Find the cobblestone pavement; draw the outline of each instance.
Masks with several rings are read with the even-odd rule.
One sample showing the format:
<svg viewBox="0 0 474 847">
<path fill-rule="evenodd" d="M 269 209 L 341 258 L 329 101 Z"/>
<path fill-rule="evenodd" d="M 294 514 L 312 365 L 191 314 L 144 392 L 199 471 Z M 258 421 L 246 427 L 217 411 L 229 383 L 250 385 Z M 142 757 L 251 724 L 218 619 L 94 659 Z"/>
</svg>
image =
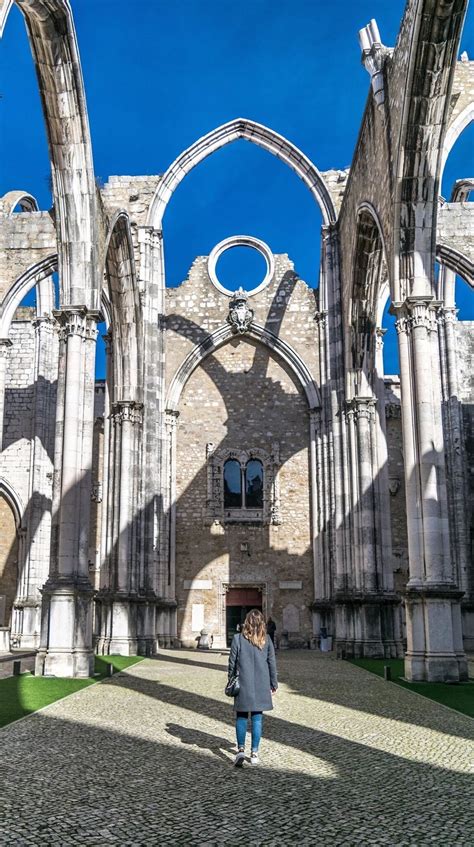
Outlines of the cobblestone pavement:
<svg viewBox="0 0 474 847">
<path fill-rule="evenodd" d="M 231 765 L 234 746 L 231 703 L 223 694 L 227 656 L 182 651 L 161 653 L 159 658 L 146 660 L 111 679 L 84 690 L 3 730 L 0 802 L 0 845 L 206 845 L 324 845 L 470 845 L 474 843 L 473 775 L 474 721 L 344 662 L 306 651 L 277 654 L 281 684 L 273 712 L 265 717 L 261 767 L 237 769 Z"/>
</svg>

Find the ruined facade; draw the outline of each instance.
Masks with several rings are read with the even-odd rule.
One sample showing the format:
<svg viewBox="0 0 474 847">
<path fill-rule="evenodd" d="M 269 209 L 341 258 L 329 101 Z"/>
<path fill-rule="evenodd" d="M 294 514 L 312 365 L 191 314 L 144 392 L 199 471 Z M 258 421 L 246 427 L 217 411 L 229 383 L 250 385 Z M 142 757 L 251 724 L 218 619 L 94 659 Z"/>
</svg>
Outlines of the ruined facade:
<svg viewBox="0 0 474 847">
<path fill-rule="evenodd" d="M 71 9 L 66 0 L 16 0 L 26 22 L 41 88 L 51 156 L 54 210 L 41 213 L 30 194 L 13 190 L 2 198 L 0 225 L 0 415 L 2 439 L 0 461 L 0 606 L 3 646 L 37 648 L 37 673 L 87 677 L 91 672 L 94 653 L 151 653 L 159 647 L 190 646 L 203 626 L 213 634 L 215 646 L 225 646 L 243 609 L 259 604 L 290 646 L 314 646 L 321 627 L 327 628 L 340 655 L 404 657 L 407 678 L 456 681 L 467 677 L 465 650 L 474 646 L 473 483 L 474 447 L 473 324 L 456 320 L 455 275 L 474 285 L 474 208 L 468 199 L 474 181 L 461 173 L 449 200 L 438 198 L 441 175 L 449 150 L 474 116 L 474 62 L 456 58 L 467 0 L 408 0 L 396 47 L 384 47 L 374 21 L 360 33 L 363 60 L 372 81 L 351 169 L 322 173 L 289 141 L 253 121 L 236 119 L 201 138 L 158 177 L 112 177 L 102 190 L 96 185 L 79 57 Z M 194 263 L 181 287 L 165 288 L 162 222 L 170 196 L 188 172 L 213 152 L 239 138 L 257 144 L 286 163 L 306 185 L 322 213 L 320 281 L 315 292 L 300 279 L 290 259 L 249 236 L 234 236 Z M 243 243 L 259 251 L 266 260 L 266 278 L 254 291 L 227 291 L 218 280 L 215 263 L 223 251 Z M 397 320 L 401 379 L 383 377 L 381 316 L 389 297 Z M 106 319 L 107 381 L 94 383 L 97 325 Z M 36 310 L 17 310 L 25 294 L 36 286 Z"/>
</svg>

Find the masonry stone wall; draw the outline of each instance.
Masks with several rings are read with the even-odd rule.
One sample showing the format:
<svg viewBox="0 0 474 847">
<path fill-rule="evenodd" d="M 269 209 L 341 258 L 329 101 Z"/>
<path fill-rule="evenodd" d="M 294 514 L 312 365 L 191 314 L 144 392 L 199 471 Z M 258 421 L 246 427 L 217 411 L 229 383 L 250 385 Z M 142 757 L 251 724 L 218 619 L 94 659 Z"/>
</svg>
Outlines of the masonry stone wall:
<svg viewBox="0 0 474 847">
<path fill-rule="evenodd" d="M 0 216 L 0 301 L 4 297 L 11 285 L 27 270 L 40 261 L 52 255 L 57 253 L 57 242 L 55 229 L 51 214 L 47 212 L 25 212 L 12 214 L 11 218 Z"/>
<path fill-rule="evenodd" d="M 399 377 L 391 376 L 385 378 L 385 405 L 388 458 L 388 467 L 393 560 L 394 568 L 394 586 L 396 591 L 402 592 L 407 584 L 409 572 L 407 530 L 402 431 L 401 420 L 400 385 Z"/>
<path fill-rule="evenodd" d="M 254 310 L 254 321 L 264 327 L 292 346 L 309 368 L 314 379 L 318 379 L 319 368 L 318 345 L 314 317 L 316 310 L 315 292 L 297 277 L 293 263 L 286 254 L 275 255 L 275 275 L 265 289 L 249 299 L 249 307 Z M 208 335 L 226 323 L 229 307 L 229 298 L 217 290 L 210 281 L 207 265 L 207 257 L 198 257 L 192 265 L 187 280 L 178 287 L 166 290 L 166 383 L 168 387 L 174 375 L 190 351 Z M 241 284 L 245 289 L 245 279 Z"/>
<path fill-rule="evenodd" d="M 35 341 L 34 328 L 30 320 L 34 315 L 34 309 L 17 310 L 17 315 L 23 316 L 21 320 L 16 320 L 11 324 L 10 336 L 11 344 L 6 372 L 3 442 L 3 451 L 0 456 L 0 474 L 10 481 L 13 487 L 26 505 L 28 501 L 31 441 L 34 416 L 34 371 Z"/>
<path fill-rule="evenodd" d="M 474 203 L 470 202 L 455 202 L 453 203 L 444 203 L 440 208 L 438 214 L 437 243 L 451 247 L 464 255 L 474 263 L 474 241 L 473 237 L 474 227 Z"/>
<path fill-rule="evenodd" d="M 12 605 L 16 594 L 18 574 L 18 541 L 14 516 L 11 507 L 5 498 L 0 493 L 0 626 L 9 626 L 11 622 Z"/>
<path fill-rule="evenodd" d="M 235 336 L 201 363 L 188 380 L 181 396 L 177 429 L 176 484 L 176 590 L 178 605 L 178 636 L 183 643 L 193 645 L 202 621 L 212 632 L 218 645 L 225 645 L 225 585 L 257 585 L 263 588 L 264 612 L 274 617 L 279 632 L 289 628 L 291 638 L 309 641 L 312 631 L 310 604 L 314 598 L 313 565 L 311 546 L 309 447 L 309 417 L 307 400 L 290 369 L 268 347 L 246 336 Z M 276 455 L 276 486 L 279 491 L 279 521 L 255 525 L 226 520 L 212 522 L 206 518 L 209 492 L 209 454 L 229 451 L 262 451 L 266 456 Z M 208 275 L 206 256 L 197 258 L 186 282 L 177 288 L 167 290 L 166 380 L 168 385 L 189 352 L 208 335 L 226 323 L 230 299 L 213 287 Z M 266 289 L 248 300 L 255 313 L 254 321 L 292 345 L 317 380 L 318 362 L 314 292 L 298 279 L 287 255 L 275 256 L 275 276 Z"/>
<path fill-rule="evenodd" d="M 470 516 L 470 547 L 472 562 L 474 562 L 474 321 L 458 321 L 456 325 L 457 359 L 458 371 L 458 387 L 459 399 L 462 405 L 462 412 L 464 443 L 467 462 L 467 477 L 469 501 L 467 505 Z"/>
<path fill-rule="evenodd" d="M 177 437 L 177 476 L 176 585 L 178 605 L 178 632 L 182 642 L 191 644 L 198 633 L 193 630 L 193 605 L 202 604 L 204 608 L 204 624 L 225 644 L 224 585 L 257 584 L 264 586 L 265 612 L 273 615 L 280 633 L 288 614 L 287 606 L 296 606 L 297 612 L 293 635 L 309 638 L 311 634 L 310 603 L 314 596 L 310 530 L 308 447 L 308 413 L 306 400 L 286 369 L 258 345 L 246 339 L 237 339 L 227 344 L 203 362 L 190 378 L 182 396 Z M 264 526 L 226 523 L 206 525 L 205 514 L 208 495 L 207 444 L 219 450 L 261 450 L 271 453 L 278 444 L 279 459 L 278 472 L 281 524 Z M 187 588 L 197 579 L 209 581 L 209 589 Z M 299 586 L 285 588 L 280 584 L 286 582 Z"/>
</svg>

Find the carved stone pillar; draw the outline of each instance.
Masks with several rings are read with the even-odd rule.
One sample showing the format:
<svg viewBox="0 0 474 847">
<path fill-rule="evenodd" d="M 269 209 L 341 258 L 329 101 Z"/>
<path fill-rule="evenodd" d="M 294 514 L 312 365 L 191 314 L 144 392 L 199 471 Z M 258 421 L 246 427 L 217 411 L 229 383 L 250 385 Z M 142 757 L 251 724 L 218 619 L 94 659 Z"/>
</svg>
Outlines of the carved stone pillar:
<svg viewBox="0 0 474 847">
<path fill-rule="evenodd" d="M 457 308 L 445 305 L 438 310 L 438 317 L 443 403 L 443 419 L 446 448 L 446 466 L 448 501 L 450 520 L 451 554 L 455 569 L 455 578 L 459 587 L 464 593 L 462 608 L 466 624 L 464 639 L 466 650 L 474 649 L 474 581 L 474 577 L 471 563 L 469 514 L 466 504 L 469 498 L 468 465 L 464 427 L 462 405 L 459 399 L 456 336 Z M 444 267 L 445 275 L 452 274 Z"/>
<path fill-rule="evenodd" d="M 18 647 L 35 649 L 39 647 L 41 620 L 41 588 L 47 579 L 51 547 L 52 490 L 54 435 L 54 419 L 52 415 L 56 402 L 57 366 L 57 322 L 46 315 L 34 320 L 35 336 L 34 409 L 34 421 L 30 457 L 28 508 L 26 518 L 26 542 L 24 546 L 25 556 L 19 559 L 19 591 L 13 608 L 21 610 L 22 614 L 14 616 L 13 636 Z"/>
<path fill-rule="evenodd" d="M 105 343 L 106 361 L 106 376 L 104 406 L 104 450 L 103 473 L 103 490 L 101 524 L 100 569 L 100 588 L 109 588 L 111 584 L 110 562 L 111 544 L 111 523 L 113 486 L 112 482 L 113 442 L 111 424 L 111 399 L 113 391 L 113 336 L 109 330 L 103 337 Z"/>
<path fill-rule="evenodd" d="M 163 513 L 164 521 L 160 546 L 160 584 L 158 588 L 159 595 L 174 603 L 176 596 L 175 574 L 176 564 L 176 451 L 177 429 L 179 412 L 174 410 L 167 410 L 165 417 L 166 439 L 166 457 L 163 469 L 163 481 L 164 485 L 163 498 Z M 177 627 L 176 611 L 173 607 L 160 614 L 157 621 L 157 635 L 159 645 L 163 647 L 171 647 L 178 636 Z"/>
<path fill-rule="evenodd" d="M 4 415 L 5 393 L 5 384 L 6 370 L 9 357 L 9 351 L 12 344 L 9 338 L 0 339 L 0 453 L 3 448 L 3 437 Z"/>
<path fill-rule="evenodd" d="M 52 540 L 53 544 L 49 578 L 43 588 L 41 645 L 37 658 L 37 673 L 69 677 L 88 677 L 93 669 L 92 628 L 92 612 L 91 603 L 93 591 L 89 578 L 88 565 L 94 388 L 95 348 L 97 324 L 101 319 L 100 313 L 81 307 L 70 307 L 54 313 L 60 325 L 60 361 L 56 423 L 55 476 L 56 491 L 53 495 L 56 511 Z"/>
<path fill-rule="evenodd" d="M 387 330 L 380 328 L 376 328 L 375 353 L 376 370 L 375 391 L 377 402 L 375 421 L 375 435 L 374 482 L 377 505 L 376 518 L 382 568 L 382 578 L 384 590 L 393 591 L 394 586 L 393 567 L 391 522 L 389 483 L 388 452 L 386 427 L 384 370 L 383 363 L 383 340 Z"/>
<path fill-rule="evenodd" d="M 359 587 L 368 592 L 374 592 L 380 589 L 380 578 L 376 550 L 375 523 L 374 474 L 374 469 L 372 463 L 372 448 L 375 413 L 376 399 L 372 397 L 358 397 L 352 400 L 356 432 L 359 481 L 358 504 L 361 551 L 361 583 Z"/>
<path fill-rule="evenodd" d="M 446 490 L 444 442 L 441 424 L 441 393 L 436 313 L 439 304 L 429 296 L 410 297 L 396 308 L 399 343 L 408 538 L 410 573 L 406 597 L 408 647 L 405 662 L 405 674 L 410 680 L 453 681 L 467 678 L 467 666 L 462 649 L 459 591 L 455 582 L 453 564 L 451 560 Z"/>
<path fill-rule="evenodd" d="M 136 506 L 138 498 L 136 470 L 137 466 L 139 434 L 142 422 L 142 405 L 133 401 L 122 400 L 113 404 L 111 412 L 113 432 L 113 462 L 109 469 L 109 484 L 113 489 L 113 495 L 109 502 L 112 545 L 110 551 L 111 572 L 110 585 L 99 593 L 101 628 L 98 650 L 105 653 L 118 653 L 122 655 L 136 655 L 138 648 L 138 618 L 139 568 L 137 544 L 137 523 L 139 516 Z"/>
</svg>

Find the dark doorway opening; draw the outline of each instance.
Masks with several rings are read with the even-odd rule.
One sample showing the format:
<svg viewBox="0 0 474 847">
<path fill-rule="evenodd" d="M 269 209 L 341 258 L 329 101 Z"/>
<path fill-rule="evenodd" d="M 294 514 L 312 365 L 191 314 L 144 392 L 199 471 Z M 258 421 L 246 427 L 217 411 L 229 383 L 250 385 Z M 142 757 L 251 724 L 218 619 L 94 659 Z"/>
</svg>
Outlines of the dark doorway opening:
<svg viewBox="0 0 474 847">
<path fill-rule="evenodd" d="M 234 634 L 238 631 L 238 627 L 242 625 L 248 612 L 252 609 L 257 609 L 261 611 L 263 608 L 261 588 L 240 586 L 229 588 L 226 595 L 226 640 L 227 646 L 230 646 Z"/>
</svg>

